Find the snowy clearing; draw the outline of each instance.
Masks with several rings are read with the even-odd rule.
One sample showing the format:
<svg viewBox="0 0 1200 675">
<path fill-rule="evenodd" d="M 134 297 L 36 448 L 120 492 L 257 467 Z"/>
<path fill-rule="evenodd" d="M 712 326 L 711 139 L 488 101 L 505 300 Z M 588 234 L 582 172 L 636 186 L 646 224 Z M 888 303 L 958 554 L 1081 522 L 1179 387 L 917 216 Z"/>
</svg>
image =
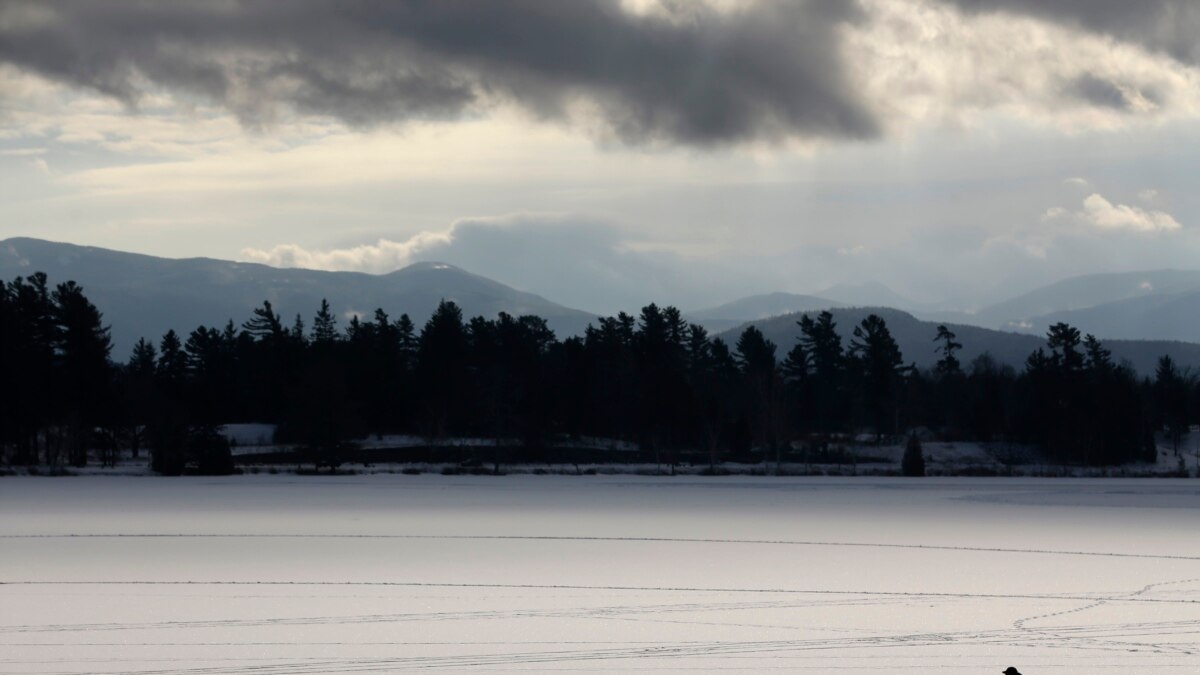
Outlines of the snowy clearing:
<svg viewBox="0 0 1200 675">
<path fill-rule="evenodd" d="M 996 673 L 1013 664 L 1025 673 L 1198 672 L 1200 658 L 1200 484 L 1185 480 L 889 479 L 585 476 L 337 476 L 258 475 L 223 478 L 9 477 L 0 481 L 0 672 L 235 673 L 395 672 L 412 670 L 593 672 L 707 671 Z"/>
</svg>

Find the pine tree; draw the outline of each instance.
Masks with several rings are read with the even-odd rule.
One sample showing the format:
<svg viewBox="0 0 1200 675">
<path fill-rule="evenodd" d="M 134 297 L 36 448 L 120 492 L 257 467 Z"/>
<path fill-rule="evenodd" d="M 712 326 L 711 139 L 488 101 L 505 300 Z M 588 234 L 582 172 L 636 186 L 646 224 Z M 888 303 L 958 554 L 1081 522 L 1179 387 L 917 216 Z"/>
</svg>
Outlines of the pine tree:
<svg viewBox="0 0 1200 675">
<path fill-rule="evenodd" d="M 764 446 L 764 450 L 773 450 L 777 472 L 779 470 L 781 457 L 780 443 L 781 393 L 777 380 L 776 345 L 765 337 L 757 328 L 751 325 L 742 332 L 736 345 L 738 359 L 748 391 L 748 399 L 753 405 L 751 418 L 754 423 L 754 435 Z"/>
<path fill-rule="evenodd" d="M 760 330 L 752 325 L 745 328 L 738 340 L 736 346 L 738 360 L 742 370 L 747 376 L 766 379 L 774 376 L 776 365 L 775 355 L 777 347 L 773 342 L 765 338 Z"/>
<path fill-rule="evenodd" d="M 693 324 L 689 328 L 686 343 L 686 351 L 689 371 L 693 373 L 704 372 L 709 366 L 711 361 L 712 349 L 707 330 L 701 326 Z"/>
<path fill-rule="evenodd" d="M 802 334 L 800 341 L 811 365 L 810 377 L 812 392 L 814 422 L 819 430 L 827 431 L 839 428 L 844 423 L 846 401 L 843 389 L 845 360 L 841 337 L 837 332 L 832 313 L 828 311 L 821 311 L 815 320 L 809 315 L 804 315 L 798 323 Z"/>
<path fill-rule="evenodd" d="M 124 439 L 130 448 L 132 457 L 138 460 L 144 437 L 145 429 L 151 418 L 155 399 L 155 378 L 157 353 L 153 345 L 142 337 L 135 345 L 125 371 L 124 401 L 127 425 L 124 431 Z"/>
<path fill-rule="evenodd" d="M 794 387 L 798 387 L 806 383 L 809 375 L 809 357 L 803 343 L 797 342 L 786 356 L 782 364 L 782 371 L 788 384 Z"/>
<path fill-rule="evenodd" d="M 147 441 L 151 449 L 151 468 L 162 475 L 180 475 L 185 468 L 189 418 L 184 396 L 184 390 L 188 373 L 187 355 L 175 330 L 168 330 L 160 342 L 158 360 L 156 367 L 156 385 L 155 390 L 158 395 L 153 404 L 146 431 Z"/>
<path fill-rule="evenodd" d="M 7 422 L 0 426 L 0 433 L 5 433 L 15 448 L 15 462 L 32 464 L 38 462 L 38 439 L 45 426 L 51 422 L 50 416 L 55 407 L 56 387 L 54 382 L 56 330 L 46 275 L 38 271 L 27 278 L 17 277 L 6 286 L 5 316 L 0 324 L 0 357 L 2 361 L 4 382 L 21 385 L 0 387 L 0 420 Z M 48 442 L 44 448 L 50 453 Z"/>
<path fill-rule="evenodd" d="M 468 362 L 469 344 L 461 310 L 455 302 L 442 300 L 422 330 L 418 342 L 418 383 L 419 397 L 425 407 L 425 432 L 431 438 L 444 438 L 449 431 L 460 427 L 465 411 L 470 407 Z"/>
<path fill-rule="evenodd" d="M 279 341 L 285 336 L 285 330 L 281 322 L 279 315 L 274 312 L 271 302 L 265 299 L 262 306 L 253 310 L 253 317 L 243 324 L 243 330 L 250 335 L 257 341 L 273 340 Z"/>
<path fill-rule="evenodd" d="M 830 311 L 822 311 L 814 321 L 810 315 L 804 315 L 798 323 L 802 333 L 801 343 L 810 357 L 816 379 L 827 385 L 837 381 L 843 366 L 844 355 L 841 338 L 836 331 L 836 324 Z"/>
<path fill-rule="evenodd" d="M 152 343 L 146 341 L 145 338 L 140 338 L 133 348 L 132 353 L 127 365 L 127 369 L 131 374 L 139 376 L 152 376 L 155 370 L 157 357 L 157 353 Z"/>
<path fill-rule="evenodd" d="M 301 345 L 306 344 L 305 329 L 302 317 L 297 312 L 289 336 L 294 343 Z"/>
<path fill-rule="evenodd" d="M 1063 322 L 1058 322 L 1050 327 L 1047 338 L 1047 345 L 1052 352 L 1051 357 L 1055 364 L 1068 372 L 1074 372 L 1082 369 L 1084 364 L 1083 354 L 1079 350 L 1081 339 L 1079 330 Z"/>
<path fill-rule="evenodd" d="M 183 349 L 180 339 L 174 330 L 168 330 L 160 342 L 159 353 L 156 371 L 160 380 L 172 386 L 181 385 L 185 378 L 188 370 L 187 356 Z"/>
<path fill-rule="evenodd" d="M 897 397 L 899 381 L 904 371 L 902 355 L 884 320 L 876 314 L 870 314 L 854 330 L 850 350 L 850 354 L 864 380 L 864 395 L 872 415 L 876 433 L 882 435 L 886 429 L 893 429 L 897 424 L 898 408 Z"/>
<path fill-rule="evenodd" d="M 110 396 L 111 370 L 109 360 L 111 345 L 108 328 L 103 326 L 101 312 L 85 297 L 82 287 L 71 281 L 57 285 L 51 296 L 53 317 L 55 324 L 55 348 L 60 366 L 61 403 L 60 414 L 70 434 L 67 442 L 70 462 L 76 466 L 83 466 L 87 460 L 87 452 L 96 427 L 111 420 L 111 400 Z"/>
<path fill-rule="evenodd" d="M 1175 453 L 1178 454 L 1179 444 L 1187 430 L 1187 397 L 1188 383 L 1178 369 L 1173 359 L 1165 355 L 1160 358 L 1157 366 L 1153 388 L 1159 414 L 1159 425 L 1165 426 L 1170 436 Z"/>
<path fill-rule="evenodd" d="M 1100 341 L 1091 334 L 1087 334 L 1083 342 L 1086 355 L 1086 368 L 1091 371 L 1096 372 L 1110 372 L 1114 366 L 1111 357 L 1111 351 L 1103 347 Z"/>
<path fill-rule="evenodd" d="M 314 318 L 313 323 L 311 337 L 314 344 L 321 345 L 326 345 L 334 343 L 339 339 L 339 335 L 336 324 L 336 319 L 330 311 L 330 306 L 327 299 L 322 299 L 320 308 Z"/>
<path fill-rule="evenodd" d="M 934 341 L 943 343 L 937 350 L 942 356 L 935 365 L 935 372 L 942 377 L 961 373 L 961 365 L 954 353 L 964 346 L 956 340 L 956 334 L 948 329 L 946 325 L 939 325 Z"/>
</svg>

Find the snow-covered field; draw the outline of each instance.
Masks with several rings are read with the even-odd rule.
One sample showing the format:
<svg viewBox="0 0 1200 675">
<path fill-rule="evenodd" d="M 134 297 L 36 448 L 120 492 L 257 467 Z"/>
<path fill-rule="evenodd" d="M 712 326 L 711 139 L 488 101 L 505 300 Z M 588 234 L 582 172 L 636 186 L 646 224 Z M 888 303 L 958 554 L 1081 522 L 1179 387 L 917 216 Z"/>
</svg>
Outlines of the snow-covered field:
<svg viewBox="0 0 1200 675">
<path fill-rule="evenodd" d="M 258 475 L 221 478 L 77 477 L 0 477 L 0 671 L 18 673 L 286 673 L 444 671 L 646 672 L 657 671 L 997 673 L 1012 664 L 1028 675 L 1048 673 L 1200 672 L 1200 483 L 1187 480 L 1111 480 L 537 476 L 470 477 L 388 475 L 320 477 Z"/>
</svg>

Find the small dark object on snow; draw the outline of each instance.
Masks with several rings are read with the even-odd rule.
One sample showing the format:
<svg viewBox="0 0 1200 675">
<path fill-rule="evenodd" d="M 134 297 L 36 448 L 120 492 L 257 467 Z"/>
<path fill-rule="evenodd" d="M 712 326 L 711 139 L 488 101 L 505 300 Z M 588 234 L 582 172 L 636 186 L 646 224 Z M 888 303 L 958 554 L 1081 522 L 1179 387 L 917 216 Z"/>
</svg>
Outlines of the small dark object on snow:
<svg viewBox="0 0 1200 675">
<path fill-rule="evenodd" d="M 1021 675 L 1018 670 L 1014 667 L 1008 667 L 1003 673 L 1002 675 Z"/>
</svg>

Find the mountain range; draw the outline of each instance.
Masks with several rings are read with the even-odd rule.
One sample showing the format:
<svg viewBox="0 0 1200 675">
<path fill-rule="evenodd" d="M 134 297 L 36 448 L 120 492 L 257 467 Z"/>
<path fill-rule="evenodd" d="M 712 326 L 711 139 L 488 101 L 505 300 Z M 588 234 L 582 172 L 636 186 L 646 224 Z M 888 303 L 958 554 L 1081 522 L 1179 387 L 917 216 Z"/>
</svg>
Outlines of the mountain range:
<svg viewBox="0 0 1200 675">
<path fill-rule="evenodd" d="M 298 313 L 307 324 L 325 297 L 343 326 L 354 313 L 371 317 L 376 308 L 382 308 L 394 319 L 406 312 L 419 328 L 443 299 L 458 303 L 467 317 L 480 315 L 492 317 L 502 311 L 515 315 L 535 314 L 544 318 L 559 336 L 580 333 L 595 317 L 446 264 L 421 262 L 384 275 L 276 268 L 258 264 L 225 261 L 205 258 L 169 259 L 27 238 L 0 240 L 0 280 L 45 271 L 52 285 L 72 279 L 82 285 L 88 297 L 99 307 L 112 329 L 114 359 L 123 360 L 141 336 L 155 342 L 170 328 L 185 335 L 199 325 L 223 327 L 230 319 L 237 325 L 250 318 L 252 310 L 268 299 L 288 326 Z"/>
<path fill-rule="evenodd" d="M 442 299 L 458 302 L 466 316 L 494 316 L 500 312 L 541 315 L 560 338 L 579 334 L 598 317 L 444 263 L 420 262 L 384 275 L 285 268 L 204 258 L 170 259 L 29 238 L 0 240 L 0 280 L 45 271 L 53 284 L 75 279 L 103 312 L 112 329 L 115 359 L 122 360 L 140 336 L 155 341 L 170 328 L 185 334 L 199 325 L 239 324 L 267 299 L 289 324 L 298 313 L 307 323 L 325 297 L 344 326 L 353 314 L 370 316 L 378 306 L 395 318 L 406 312 L 420 327 Z M 970 313 L 916 308 L 880 283 L 831 287 L 816 295 L 769 292 L 686 313 L 684 317 L 734 341 L 741 325 L 755 323 L 785 352 L 796 341 L 799 314 L 831 308 L 846 335 L 868 312 L 883 315 L 908 360 L 927 367 L 936 359 L 932 340 L 938 323 L 949 323 L 964 345 L 960 358 L 965 362 L 986 351 L 1002 363 L 1020 367 L 1030 352 L 1042 345 L 1046 327 L 1063 320 L 1102 339 L 1118 359 L 1126 359 L 1142 373 L 1151 373 L 1157 357 L 1168 353 L 1182 365 L 1200 368 L 1200 313 L 1200 271 L 1164 270 L 1145 272 L 1089 275 L 1061 281 Z M 905 304 L 911 313 L 894 307 L 864 307 L 889 303 Z"/>
<path fill-rule="evenodd" d="M 1053 323 L 1065 322 L 1103 339 L 1135 340 L 1200 341 L 1200 270 L 1154 270 L 1138 272 L 1094 274 L 1070 278 L 1033 290 L 971 312 L 930 308 L 927 304 L 910 301 L 877 283 L 846 287 L 832 287 L 811 296 L 780 293 L 752 296 L 707 309 L 690 312 L 688 316 L 713 331 L 722 331 L 743 323 L 788 313 L 840 307 L 886 307 L 905 310 L 921 320 L 965 325 L 1042 337 Z"/>
<path fill-rule="evenodd" d="M 786 314 L 839 307 L 844 305 L 826 298 L 810 295 L 776 292 L 750 296 L 710 308 L 685 313 L 685 317 L 688 321 L 702 325 L 711 332 L 721 332 L 741 325 L 748 322 Z"/>
<path fill-rule="evenodd" d="M 922 318 L 963 323 L 998 329 L 1041 334 L 1053 323 L 1064 321 L 1103 338 L 1200 340 L 1200 270 L 1154 270 L 1137 272 L 1092 274 L 1066 279 L 982 308 L 973 312 L 935 311 L 917 312 Z"/>
<path fill-rule="evenodd" d="M 885 320 L 907 363 L 914 363 L 921 368 L 931 368 L 939 358 L 934 340 L 939 323 L 921 320 L 909 313 L 891 308 L 840 308 L 831 310 L 844 344 L 848 346 L 854 327 L 870 314 L 877 314 Z M 964 366 L 986 352 L 999 363 L 1021 368 L 1027 357 L 1039 347 L 1045 347 L 1045 340 L 1042 336 L 1003 331 L 962 324 L 946 324 L 956 335 L 963 347 L 957 355 Z M 1117 362 L 1128 362 L 1139 374 L 1152 375 L 1159 357 L 1167 354 L 1180 365 L 1200 369 L 1200 344 L 1165 340 L 1106 340 L 1102 342 Z M 802 312 L 750 322 L 778 346 L 777 357 L 782 359 L 797 341 L 801 333 L 797 321 L 806 313 Z M 735 344 L 742 326 L 720 334 L 730 345 Z"/>
</svg>

